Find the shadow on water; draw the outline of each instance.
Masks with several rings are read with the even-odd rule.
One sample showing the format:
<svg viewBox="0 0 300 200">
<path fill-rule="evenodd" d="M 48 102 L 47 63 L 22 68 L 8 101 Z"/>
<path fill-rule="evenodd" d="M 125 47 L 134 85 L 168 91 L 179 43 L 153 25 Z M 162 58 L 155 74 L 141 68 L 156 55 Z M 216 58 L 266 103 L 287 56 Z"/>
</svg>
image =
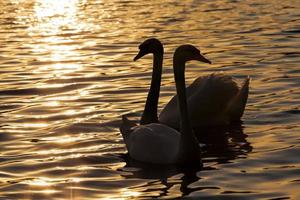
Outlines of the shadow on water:
<svg viewBox="0 0 300 200">
<path fill-rule="evenodd" d="M 127 172 L 122 175 L 127 179 L 137 178 L 140 179 L 156 180 L 154 181 L 149 181 L 147 185 L 141 186 L 144 188 L 143 192 L 147 193 L 152 191 L 154 186 L 161 185 L 159 197 L 165 197 L 173 193 L 177 197 L 184 197 L 195 191 L 198 191 L 202 189 L 206 189 L 205 187 L 201 188 L 197 187 L 193 188 L 188 186 L 193 183 L 199 181 L 201 178 L 201 171 L 215 170 L 214 167 L 209 166 L 209 163 L 222 164 L 231 162 L 236 159 L 242 158 L 246 158 L 248 153 L 252 152 L 252 146 L 247 140 L 247 135 L 243 133 L 243 127 L 240 123 L 226 127 L 203 128 L 195 131 L 198 139 L 200 143 L 204 144 L 202 155 L 202 160 L 203 164 L 182 166 L 172 165 L 153 165 L 139 162 L 134 160 L 127 154 L 122 155 L 122 157 L 125 161 L 126 165 L 117 171 Z M 179 188 L 176 195 L 173 190 L 174 187 Z M 156 194 L 155 197 L 158 197 Z"/>
<path fill-rule="evenodd" d="M 251 152 L 253 148 L 247 140 L 248 135 L 243 133 L 243 127 L 241 123 L 237 123 L 229 126 L 223 127 L 203 128 L 195 131 L 199 142 L 205 144 L 205 145 L 202 149 L 203 162 L 216 162 L 220 164 L 223 163 L 228 163 L 233 160 L 240 158 L 246 158 L 247 154 Z"/>
<path fill-rule="evenodd" d="M 158 185 L 162 185 L 164 187 L 160 187 L 160 192 L 159 196 L 155 195 L 155 197 L 162 197 L 170 195 L 170 189 L 176 185 L 180 184 L 180 190 L 181 196 L 187 195 L 193 191 L 193 189 L 188 188 L 188 185 L 201 179 L 197 176 L 197 172 L 203 170 L 202 163 L 197 164 L 180 166 L 176 165 L 159 165 L 143 163 L 134 160 L 130 158 L 128 154 L 122 156 L 126 160 L 126 165 L 122 168 L 118 170 L 127 173 L 123 176 L 128 179 L 135 178 L 152 180 L 156 181 L 150 181 L 142 187 L 145 188 L 143 192 L 146 193 L 151 193 L 154 187 Z"/>
</svg>

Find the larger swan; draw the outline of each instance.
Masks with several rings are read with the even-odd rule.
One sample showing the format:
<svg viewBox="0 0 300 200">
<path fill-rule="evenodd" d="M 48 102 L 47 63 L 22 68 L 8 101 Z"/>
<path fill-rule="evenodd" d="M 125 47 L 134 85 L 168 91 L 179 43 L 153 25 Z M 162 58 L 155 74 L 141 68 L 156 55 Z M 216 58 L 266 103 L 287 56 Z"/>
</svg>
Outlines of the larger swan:
<svg viewBox="0 0 300 200">
<path fill-rule="evenodd" d="M 222 73 L 215 73 L 207 76 L 198 77 L 191 85 L 186 88 L 188 107 L 190 111 L 190 118 L 193 129 L 194 128 L 205 126 L 227 125 L 236 121 L 240 121 L 240 119 L 243 115 L 248 97 L 249 85 L 249 77 L 246 78 L 240 89 L 232 77 Z M 167 104 L 160 113 L 159 118 L 160 122 L 174 128 L 179 128 L 179 115 L 177 107 L 177 99 L 176 94 Z"/>
<path fill-rule="evenodd" d="M 199 50 L 193 46 L 189 45 L 182 45 L 176 49 L 173 58 L 173 64 L 176 87 L 178 98 L 180 114 L 180 132 L 172 128 L 160 123 L 152 123 L 138 126 L 131 122 L 124 116 L 122 117 L 123 123 L 120 129 L 129 154 L 133 159 L 144 162 L 159 164 L 169 164 L 186 163 L 200 160 L 200 148 L 197 140 L 193 132 L 189 121 L 185 87 L 185 79 L 184 75 L 185 67 L 185 63 L 190 60 L 201 60 L 202 58 Z"/>
<path fill-rule="evenodd" d="M 233 80 L 232 77 L 222 73 L 215 73 L 210 75 L 198 77 L 193 83 L 186 88 L 188 105 L 191 123 L 193 128 L 196 128 L 202 126 L 227 125 L 235 121 L 239 121 L 244 112 L 248 96 L 249 86 L 249 76 L 244 82 L 240 88 Z M 159 40 L 155 39 L 148 39 L 139 46 L 140 50 L 139 54 L 133 59 L 136 60 L 149 53 L 153 53 L 153 70 L 151 86 L 141 121 L 142 124 L 146 124 L 150 122 L 160 122 L 177 129 L 179 128 L 179 114 L 177 104 L 177 96 L 175 95 L 162 110 L 157 120 L 157 105 L 160 87 L 162 66 L 163 54 L 163 46 Z M 206 63 L 212 63 L 202 55 L 200 61 Z"/>
</svg>

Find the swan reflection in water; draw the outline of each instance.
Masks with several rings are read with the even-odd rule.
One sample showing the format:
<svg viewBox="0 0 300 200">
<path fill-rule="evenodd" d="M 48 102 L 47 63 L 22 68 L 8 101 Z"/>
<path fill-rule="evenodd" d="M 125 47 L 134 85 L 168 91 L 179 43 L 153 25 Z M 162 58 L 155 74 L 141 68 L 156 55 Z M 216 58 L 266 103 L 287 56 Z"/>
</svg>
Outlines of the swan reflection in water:
<svg viewBox="0 0 300 200">
<path fill-rule="evenodd" d="M 241 123 L 224 127 L 202 128 L 194 131 L 200 143 L 205 144 L 202 148 L 202 155 L 203 167 L 195 165 L 191 166 L 165 165 L 153 165 L 133 160 L 128 154 L 123 154 L 122 156 L 126 163 L 124 167 L 118 169 L 118 171 L 127 172 L 122 174 L 122 176 L 128 179 L 135 178 L 152 180 L 140 188 L 145 193 L 155 190 L 161 185 L 160 190 L 160 197 L 169 196 L 171 188 L 177 185 L 180 191 L 172 191 L 172 195 L 179 196 L 185 196 L 195 191 L 198 191 L 202 189 L 207 189 L 207 187 L 189 187 L 189 185 L 200 180 L 201 179 L 201 175 L 200 171 L 214 170 L 218 167 L 215 165 L 233 162 L 236 159 L 247 158 L 247 154 L 251 152 L 253 148 L 247 140 L 248 135 L 243 133 L 243 127 Z"/>
</svg>

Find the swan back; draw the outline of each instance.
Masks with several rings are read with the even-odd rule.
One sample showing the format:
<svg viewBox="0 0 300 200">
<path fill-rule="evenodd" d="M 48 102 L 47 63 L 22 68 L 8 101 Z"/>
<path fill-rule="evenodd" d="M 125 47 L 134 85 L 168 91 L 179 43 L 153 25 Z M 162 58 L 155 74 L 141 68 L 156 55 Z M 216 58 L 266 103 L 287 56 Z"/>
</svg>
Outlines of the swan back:
<svg viewBox="0 0 300 200">
<path fill-rule="evenodd" d="M 170 164 L 178 162 L 178 157 L 180 145 L 180 133 L 177 131 L 165 125 L 154 123 L 150 123 L 152 124 L 143 125 L 135 127 L 129 138 L 130 143 L 128 147 L 128 151 L 131 157 L 137 160 L 150 163 L 163 164 Z"/>
<path fill-rule="evenodd" d="M 208 76 L 203 76 L 196 79 L 190 86 L 186 88 L 188 105 L 190 111 L 189 115 L 193 129 L 202 126 L 207 126 L 226 125 L 239 120 L 243 114 L 247 102 L 249 87 L 249 78 L 247 78 L 240 89 L 232 77 L 222 73 L 215 73 Z M 159 121 L 170 126 L 178 129 L 180 120 L 179 117 L 179 112 L 177 106 L 177 96 L 174 96 L 164 108 L 159 115 Z"/>
<path fill-rule="evenodd" d="M 229 120 L 225 112 L 231 100 L 236 96 L 239 91 L 237 84 L 233 81 L 231 77 L 224 74 L 218 73 L 219 74 L 214 74 L 197 78 L 190 86 L 186 88 L 187 95 L 188 109 L 192 112 L 189 112 L 189 116 L 191 121 L 192 127 L 197 127 L 207 125 L 214 125 L 227 124 Z M 159 121 L 172 127 L 179 128 L 179 112 L 177 106 L 177 96 L 174 96 L 165 107 L 161 112 L 159 117 Z"/>
</svg>

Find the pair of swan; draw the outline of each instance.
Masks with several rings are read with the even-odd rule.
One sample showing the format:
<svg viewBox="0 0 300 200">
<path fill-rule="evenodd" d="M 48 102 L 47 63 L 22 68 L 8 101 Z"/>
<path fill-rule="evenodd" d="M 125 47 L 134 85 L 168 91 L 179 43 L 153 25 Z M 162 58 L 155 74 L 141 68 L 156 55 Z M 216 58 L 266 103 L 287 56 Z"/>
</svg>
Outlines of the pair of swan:
<svg viewBox="0 0 300 200">
<path fill-rule="evenodd" d="M 189 86 L 186 89 L 188 105 L 191 123 L 193 128 L 205 126 L 227 125 L 240 119 L 244 111 L 248 96 L 249 82 L 249 78 L 247 78 L 240 89 L 230 76 L 218 73 L 207 76 L 199 77 Z M 177 95 L 175 95 L 163 109 L 157 119 L 157 106 L 159 95 L 162 71 L 163 53 L 163 46 L 159 40 L 155 39 L 148 39 L 140 45 L 140 51 L 134 59 L 135 61 L 147 54 L 152 53 L 153 55 L 153 69 L 151 85 L 141 120 L 141 124 L 147 124 L 153 122 L 159 122 L 174 128 L 179 129 L 180 120 L 177 102 Z M 209 60 L 202 56 L 199 61 L 211 64 Z"/>
<path fill-rule="evenodd" d="M 203 56 L 197 48 L 191 45 L 182 45 L 176 49 L 173 58 L 173 64 L 175 81 L 177 94 L 170 101 L 161 112 L 159 118 L 157 116 L 157 110 L 160 88 L 163 58 L 163 46 L 159 40 L 155 39 L 148 39 L 139 46 L 140 51 L 134 59 L 135 61 L 147 54 L 153 53 L 153 68 L 152 79 L 143 114 L 139 126 L 130 121 L 124 116 L 122 118 L 123 122 L 120 130 L 130 156 L 136 160 L 150 163 L 163 164 L 169 164 L 193 162 L 200 160 L 200 147 L 192 129 L 200 126 L 211 125 L 225 125 L 240 119 L 244 111 L 248 96 L 249 78 L 247 78 L 240 89 L 230 76 L 222 74 L 214 74 L 207 76 L 197 78 L 189 87 L 185 88 L 185 62 L 192 60 L 197 60 L 206 63 L 212 63 Z M 180 132 L 175 129 L 180 128 Z"/>
</svg>

